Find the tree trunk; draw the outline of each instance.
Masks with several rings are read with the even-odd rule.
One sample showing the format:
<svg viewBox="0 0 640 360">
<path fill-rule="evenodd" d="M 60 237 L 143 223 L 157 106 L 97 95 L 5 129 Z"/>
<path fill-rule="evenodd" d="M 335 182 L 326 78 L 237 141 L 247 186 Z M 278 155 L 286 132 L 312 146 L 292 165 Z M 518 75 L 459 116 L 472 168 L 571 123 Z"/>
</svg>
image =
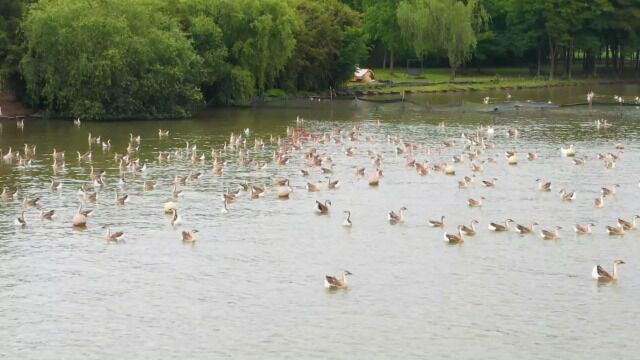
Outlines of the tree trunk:
<svg viewBox="0 0 640 360">
<path fill-rule="evenodd" d="M 573 46 L 573 39 L 571 39 L 569 44 L 568 59 L 567 76 L 570 81 L 572 77 L 572 71 L 573 55 L 574 51 Z"/>
<path fill-rule="evenodd" d="M 555 45 L 552 39 L 550 37 L 549 42 L 549 48 L 550 54 L 549 52 L 550 60 L 549 79 L 552 80 L 554 79 L 555 65 L 556 46 Z"/>
<path fill-rule="evenodd" d="M 624 46 L 622 45 L 620 45 L 619 56 L 619 73 L 622 74 L 624 73 L 624 63 L 625 59 Z"/>
<path fill-rule="evenodd" d="M 456 66 L 450 66 L 450 81 L 453 81 L 455 78 L 456 70 Z"/>
<path fill-rule="evenodd" d="M 385 69 L 386 69 L 387 59 L 387 53 L 386 48 L 383 52 L 383 61 L 382 68 Z"/>
<path fill-rule="evenodd" d="M 605 45 L 605 67 L 608 71 L 609 67 L 609 46 L 608 43 L 606 47 Z"/>
<path fill-rule="evenodd" d="M 393 74 L 394 68 L 394 50 L 392 47 L 390 50 L 390 72 L 392 72 Z"/>
<path fill-rule="evenodd" d="M 537 52 L 537 68 L 536 77 L 540 77 L 541 75 L 541 46 L 539 42 L 538 41 Z"/>
<path fill-rule="evenodd" d="M 640 50 L 639 48 L 636 52 L 636 58 L 635 69 L 638 70 L 640 69 Z"/>
</svg>

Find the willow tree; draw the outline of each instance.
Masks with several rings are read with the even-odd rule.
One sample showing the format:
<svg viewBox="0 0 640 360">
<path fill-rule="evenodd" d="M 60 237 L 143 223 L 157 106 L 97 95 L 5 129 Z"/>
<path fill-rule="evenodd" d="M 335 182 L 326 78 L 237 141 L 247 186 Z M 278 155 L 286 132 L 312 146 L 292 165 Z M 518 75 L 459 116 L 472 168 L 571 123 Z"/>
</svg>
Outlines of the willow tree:
<svg viewBox="0 0 640 360">
<path fill-rule="evenodd" d="M 428 54 L 441 55 L 446 55 L 449 61 L 450 71 L 450 80 L 455 78 L 456 68 L 470 59 L 477 44 L 477 38 L 476 34 L 486 22 L 484 12 L 478 0 L 471 0 L 464 2 L 457 0 L 404 0 L 399 4 L 397 12 L 398 21 L 403 39 L 411 46 L 417 56 L 422 57 Z"/>
<path fill-rule="evenodd" d="M 27 90 L 33 108 L 45 110 L 53 114 L 79 116 L 86 119 L 110 118 L 188 116 L 193 105 L 201 102 L 200 83 L 202 62 L 193 49 L 191 43 L 180 30 L 177 23 L 157 10 L 147 0 L 115 1 L 69 0 L 42 0 L 29 9 L 23 25 L 26 42 L 27 52 L 21 62 L 21 68 L 27 84 Z"/>
</svg>

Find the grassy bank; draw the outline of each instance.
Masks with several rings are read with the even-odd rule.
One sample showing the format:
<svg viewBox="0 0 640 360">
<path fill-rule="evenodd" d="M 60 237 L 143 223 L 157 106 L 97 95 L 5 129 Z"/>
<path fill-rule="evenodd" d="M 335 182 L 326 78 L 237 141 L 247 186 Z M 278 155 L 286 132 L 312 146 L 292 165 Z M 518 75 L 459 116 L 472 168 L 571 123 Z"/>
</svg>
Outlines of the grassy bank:
<svg viewBox="0 0 640 360">
<path fill-rule="evenodd" d="M 630 76 L 622 80 L 615 76 L 603 76 L 599 78 L 577 79 L 566 79 L 548 80 L 544 78 L 537 78 L 530 75 L 528 68 L 488 68 L 478 72 L 474 70 L 459 74 L 454 81 L 449 81 L 449 73 L 447 68 L 426 69 L 422 75 L 414 76 L 407 74 L 406 69 L 397 69 L 393 72 L 386 70 L 375 70 L 376 82 L 370 83 L 347 83 L 345 88 L 356 93 L 379 94 L 390 94 L 417 92 L 424 93 L 433 92 L 466 91 L 477 91 L 495 89 L 512 89 L 557 86 L 570 86 L 590 84 L 636 81 L 640 80 L 636 77 Z"/>
</svg>

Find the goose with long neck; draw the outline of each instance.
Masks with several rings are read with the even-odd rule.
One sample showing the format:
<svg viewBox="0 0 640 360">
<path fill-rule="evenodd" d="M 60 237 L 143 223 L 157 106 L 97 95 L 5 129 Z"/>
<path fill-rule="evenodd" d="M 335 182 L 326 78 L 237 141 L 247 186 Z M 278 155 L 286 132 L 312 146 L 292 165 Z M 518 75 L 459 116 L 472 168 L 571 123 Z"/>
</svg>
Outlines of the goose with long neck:
<svg viewBox="0 0 640 360">
<path fill-rule="evenodd" d="M 351 227 L 352 225 L 351 216 L 351 212 L 350 210 L 346 210 L 343 212 L 347 214 L 347 216 L 343 222 L 343 226 L 347 227 Z"/>
<path fill-rule="evenodd" d="M 477 231 L 475 225 L 479 223 L 477 220 L 472 220 L 470 224 L 470 226 L 461 225 L 460 228 L 461 232 L 466 236 L 472 236 L 476 235 Z"/>
<path fill-rule="evenodd" d="M 462 226 L 458 226 L 457 230 L 457 234 L 449 234 L 445 232 L 443 236 L 444 237 L 444 241 L 450 244 L 458 244 L 464 242 L 464 238 L 462 230 L 461 231 Z"/>
<path fill-rule="evenodd" d="M 434 227 L 440 227 L 440 228 L 444 227 L 445 223 L 444 221 L 446 216 L 442 215 L 440 221 L 436 220 L 428 220 L 429 226 Z"/>
<path fill-rule="evenodd" d="M 173 208 L 172 211 L 171 225 L 175 227 L 176 226 L 180 225 L 182 223 L 182 219 L 179 214 L 177 209 Z"/>
<path fill-rule="evenodd" d="M 120 231 L 115 232 L 111 234 L 110 228 L 107 224 L 106 229 L 105 239 L 110 242 L 117 242 L 124 239 L 124 232 Z"/>
<path fill-rule="evenodd" d="M 618 280 L 618 266 L 626 263 L 621 260 L 615 260 L 613 264 L 613 273 L 609 274 L 602 266 L 598 265 L 595 266 L 592 271 L 592 275 L 593 279 L 597 280 L 600 282 L 614 282 Z"/>
<path fill-rule="evenodd" d="M 331 289 L 343 289 L 348 287 L 349 286 L 347 282 L 347 276 L 352 275 L 352 273 L 345 269 L 342 275 L 342 279 L 338 279 L 338 278 L 334 276 L 327 275 L 326 274 L 324 283 L 326 288 Z"/>
<path fill-rule="evenodd" d="M 390 211 L 388 214 L 388 218 L 389 222 L 393 225 L 404 222 L 404 213 L 407 209 L 407 208 L 403 206 L 399 211 L 398 213 L 393 212 L 395 211 Z"/>
<path fill-rule="evenodd" d="M 73 226 L 79 227 L 84 226 L 86 226 L 87 221 L 88 217 L 88 214 L 82 212 L 82 205 L 80 204 L 72 220 Z"/>
<path fill-rule="evenodd" d="M 640 218 L 640 215 L 635 215 L 632 219 L 632 221 L 631 222 L 624 220 L 620 218 L 618 220 L 618 225 L 624 229 L 625 230 L 634 230 L 637 228 L 636 219 Z"/>
<path fill-rule="evenodd" d="M 488 225 L 488 229 L 492 231 L 499 232 L 505 232 L 510 231 L 510 223 L 515 221 L 511 219 L 507 219 L 506 221 L 505 219 L 504 225 L 492 222 Z"/>
<path fill-rule="evenodd" d="M 604 195 L 602 195 L 599 197 L 594 199 L 594 206 L 597 208 L 603 208 L 604 206 Z"/>
<path fill-rule="evenodd" d="M 21 211 L 20 215 L 17 216 L 14 221 L 14 225 L 22 227 L 25 227 L 27 224 L 24 217 L 25 211 Z"/>
<path fill-rule="evenodd" d="M 328 214 L 330 210 L 330 206 L 332 205 L 330 200 L 325 200 L 325 202 L 324 203 L 320 203 L 322 202 L 316 200 L 316 206 L 315 208 L 317 213 L 324 215 Z"/>
</svg>

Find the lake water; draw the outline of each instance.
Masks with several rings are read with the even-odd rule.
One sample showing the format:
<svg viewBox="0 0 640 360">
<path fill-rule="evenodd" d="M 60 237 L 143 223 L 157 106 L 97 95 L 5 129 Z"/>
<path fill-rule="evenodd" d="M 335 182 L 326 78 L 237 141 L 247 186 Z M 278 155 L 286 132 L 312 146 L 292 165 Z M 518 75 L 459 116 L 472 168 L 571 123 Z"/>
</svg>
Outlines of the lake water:
<svg viewBox="0 0 640 360">
<path fill-rule="evenodd" d="M 490 111 L 505 104 L 507 92 L 502 91 L 409 96 L 406 104 L 383 104 L 360 101 L 313 102 L 302 101 L 264 108 L 219 110 L 194 120 L 85 123 L 76 128 L 71 122 L 28 119 L 22 132 L 11 122 L 3 122 L 0 148 L 23 148 L 25 142 L 38 145 L 30 168 L 4 163 L 0 166 L 0 185 L 19 192 L 19 200 L 0 200 L 0 357 L 27 359 L 103 359 L 320 358 L 343 359 L 476 358 L 509 359 L 634 358 L 640 351 L 636 336 L 640 329 L 640 233 L 631 230 L 623 237 L 608 237 L 604 227 L 639 213 L 640 192 L 640 110 L 633 106 L 528 107 Z M 497 163 L 486 163 L 468 189 L 458 189 L 457 180 L 472 175 L 467 156 L 452 177 L 434 171 L 423 177 L 407 166 L 392 140 L 418 145 L 412 156 L 436 165 L 463 153 L 462 133 L 471 134 L 481 126 L 494 126 L 496 148 L 487 150 L 479 160 L 495 157 Z M 269 143 L 270 136 L 286 138 L 288 126 L 319 134 L 331 132 L 344 143 L 305 143 L 302 150 L 291 150 L 289 165 L 276 165 L 271 158 L 276 146 Z M 77 191 L 83 183 L 92 191 L 89 166 L 106 170 L 106 186 L 98 191 L 98 202 L 83 205 L 94 210 L 86 229 L 73 229 L 70 221 L 81 199 Z M 577 87 L 511 91 L 511 101 L 567 103 L 583 102 L 587 89 Z M 128 185 L 118 187 L 120 174 L 113 154 L 124 152 L 131 132 L 142 137 L 138 158 L 148 166 L 142 174 L 124 173 Z M 544 230 L 562 226 L 559 241 L 544 241 L 537 235 L 489 232 L 488 222 L 504 222 L 508 217 L 525 226 L 536 220 Z M 187 175 L 191 170 L 204 173 L 201 178 L 182 187 L 185 196 L 176 201 L 184 224 L 174 228 L 162 205 L 170 200 L 173 177 Z M 251 129 L 245 156 L 238 156 L 239 149 L 228 149 L 223 156 L 227 163 L 221 176 L 212 174 L 211 148 L 220 150 L 232 132 L 240 135 L 246 127 Z M 306 178 L 298 173 L 305 168 L 303 156 L 311 147 L 332 158 L 333 177 L 343 183 L 338 190 L 327 190 L 327 177 L 316 166 Z M 222 192 L 247 182 L 268 188 L 265 196 L 256 200 L 244 193 L 221 214 Z M 384 176 L 376 189 L 354 174 L 354 167 L 375 168 L 366 150 L 382 152 Z M 56 209 L 56 220 L 41 220 L 37 208 L 25 211 L 26 227 L 14 227 L 13 220 L 22 210 L 22 196 L 40 197 L 43 209 Z M 457 247 L 444 244 L 443 232 L 478 219 L 478 234 Z M 609 271 L 615 258 L 624 260 L 618 284 L 600 285 L 590 277 L 593 266 L 600 263 Z M 596 100 L 611 102 L 614 94 L 624 95 L 627 103 L 640 93 L 640 86 L 596 86 Z M 184 149 L 187 141 L 208 157 L 204 163 L 193 163 L 187 156 L 158 163 L 158 152 Z M 322 286 L 325 274 L 339 275 L 345 268 L 352 272 L 349 290 L 329 291 Z M 79 162 L 75 153 L 88 151 L 88 133 L 112 139 L 112 151 L 93 145 L 93 162 Z M 273 178 L 289 178 L 293 192 L 288 200 L 277 199 Z M 626 145 L 614 169 L 605 168 L 597 153 L 616 153 L 617 142 Z M 53 148 L 66 151 L 66 172 L 53 174 L 51 154 Z M 115 244 L 105 241 L 103 225 L 125 232 L 126 240 Z M 578 167 L 559 152 L 572 143 L 586 164 Z M 615 186 L 618 194 L 606 198 L 602 210 L 593 206 L 602 186 Z M 386 213 L 406 205 L 405 224 L 389 225 Z M 572 230 L 574 223 L 595 223 L 593 236 L 577 236 Z M 314 214 L 314 202 L 328 200 L 333 204 L 329 217 Z M 194 246 L 181 242 L 182 230 L 200 230 Z M 557 192 L 562 188 L 578 193 L 575 202 L 562 202 Z M 504 151 L 518 150 L 519 165 L 508 166 Z M 429 228 L 427 220 L 447 216 L 445 229 Z M 537 191 L 536 178 L 553 182 L 553 192 Z M 482 208 L 467 207 L 467 198 L 486 197 Z M 352 209 L 353 228 L 343 228 L 344 210 Z M 115 190 L 131 197 L 125 206 L 114 203 Z M 306 181 L 321 181 L 321 192 L 306 192 Z M 143 191 L 142 180 L 158 181 L 157 190 Z M 605 117 L 612 126 L 597 130 L 593 120 Z M 52 178 L 64 183 L 59 193 L 48 190 Z M 482 187 L 480 181 L 498 178 L 495 188 Z M 356 155 L 346 157 L 342 147 L 357 146 Z M 253 147 L 254 138 L 265 138 L 263 151 Z M 347 134 L 356 126 L 359 141 L 350 141 Z M 170 137 L 158 139 L 158 128 L 169 129 Z M 506 137 L 508 128 L 518 128 L 520 137 Z M 537 152 L 539 160 L 527 161 L 526 152 Z M 444 141 L 456 141 L 452 148 L 443 147 Z M 481 103 L 485 96 L 492 97 L 490 105 Z M 306 120 L 296 125 L 298 115 Z"/>
</svg>

